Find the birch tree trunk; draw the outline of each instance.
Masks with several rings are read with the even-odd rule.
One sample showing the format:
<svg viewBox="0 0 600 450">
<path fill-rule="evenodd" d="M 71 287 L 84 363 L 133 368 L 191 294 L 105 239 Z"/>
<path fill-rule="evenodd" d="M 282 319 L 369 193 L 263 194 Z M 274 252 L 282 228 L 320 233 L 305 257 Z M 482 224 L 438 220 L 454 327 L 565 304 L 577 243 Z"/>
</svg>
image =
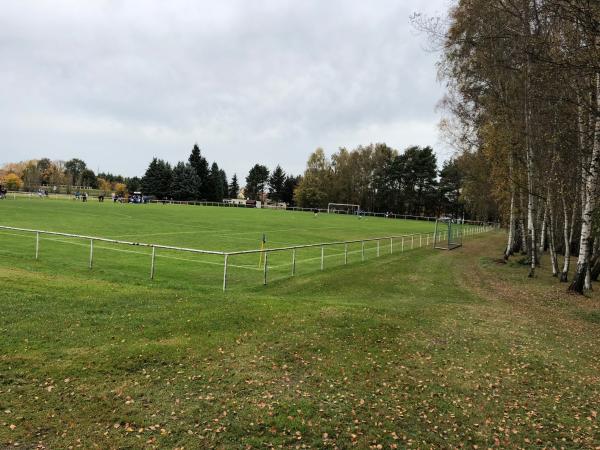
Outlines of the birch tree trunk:
<svg viewBox="0 0 600 450">
<path fill-rule="evenodd" d="M 546 245 L 546 240 L 548 216 L 547 205 L 544 209 L 544 211 L 542 221 L 540 236 L 540 245 L 539 247 L 540 253 L 544 253 Z"/>
<path fill-rule="evenodd" d="M 585 202 L 583 205 L 579 252 L 576 271 L 572 282 L 568 291 L 583 294 L 585 285 L 585 280 L 589 273 L 589 264 L 592 224 L 592 216 L 595 206 L 594 198 L 595 186 L 598 175 L 598 168 L 600 161 L 600 116 L 598 113 L 600 110 L 600 72 L 596 74 L 595 86 L 596 90 L 595 125 L 593 140 L 592 153 L 589 163 L 589 168 L 585 174 L 585 185 L 582 187 L 585 191 Z"/>
<path fill-rule="evenodd" d="M 527 229 L 525 223 L 524 212 L 525 210 L 523 196 L 521 190 L 519 193 L 520 206 L 519 221 L 521 248 L 522 254 L 527 255 L 529 254 L 528 240 L 527 235 Z"/>
<path fill-rule="evenodd" d="M 549 218 L 548 221 L 548 234 L 549 248 L 551 263 L 552 272 L 554 277 L 557 277 L 559 272 L 558 259 L 556 254 L 555 239 L 555 221 L 554 208 L 552 194 L 551 189 L 548 189 L 547 208 Z"/>
<path fill-rule="evenodd" d="M 568 282 L 568 274 L 570 266 L 570 259 L 571 237 L 572 221 L 571 223 L 565 197 L 563 191 L 561 196 L 564 218 L 563 232 L 564 242 L 564 259 L 563 268 L 560 277 L 560 282 Z"/>
<path fill-rule="evenodd" d="M 512 152 L 509 155 L 509 174 L 511 185 L 511 196 L 510 205 L 509 222 L 508 239 L 506 248 L 504 254 L 504 260 L 507 261 L 509 257 L 513 255 L 515 247 L 515 227 L 516 223 L 515 216 L 515 190 L 513 178 L 513 163 Z"/>
<path fill-rule="evenodd" d="M 527 214 L 528 221 L 527 225 L 529 242 L 528 245 L 530 253 L 530 269 L 528 277 L 534 277 L 537 260 L 537 245 L 535 221 L 536 217 L 535 210 L 534 185 L 533 149 L 531 143 L 530 105 L 529 102 L 529 53 L 528 53 L 526 66 L 525 89 L 525 112 L 524 116 L 525 124 L 525 142 L 526 162 L 527 184 L 528 193 Z"/>
</svg>

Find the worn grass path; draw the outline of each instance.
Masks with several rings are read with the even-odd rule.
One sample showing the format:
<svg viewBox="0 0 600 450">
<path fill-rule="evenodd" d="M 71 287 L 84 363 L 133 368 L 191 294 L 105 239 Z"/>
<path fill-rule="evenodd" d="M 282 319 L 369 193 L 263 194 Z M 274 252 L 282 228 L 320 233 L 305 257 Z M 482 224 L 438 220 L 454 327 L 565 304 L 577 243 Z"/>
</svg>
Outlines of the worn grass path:
<svg viewBox="0 0 600 450">
<path fill-rule="evenodd" d="M 47 273 L 12 266 L 0 258 L 0 333 L 0 445 L 48 448 L 263 448 L 267 447 L 302 448 L 441 448 L 454 447 L 593 448 L 600 443 L 598 412 L 600 401 L 600 311 L 597 292 L 591 298 L 567 297 L 542 270 L 538 279 L 529 282 L 520 266 L 494 264 L 503 236 L 472 239 L 465 247 L 451 252 L 419 250 L 283 281 L 244 292 L 219 293 L 157 285 L 133 285 L 116 280 L 92 278 L 81 272 Z"/>
</svg>

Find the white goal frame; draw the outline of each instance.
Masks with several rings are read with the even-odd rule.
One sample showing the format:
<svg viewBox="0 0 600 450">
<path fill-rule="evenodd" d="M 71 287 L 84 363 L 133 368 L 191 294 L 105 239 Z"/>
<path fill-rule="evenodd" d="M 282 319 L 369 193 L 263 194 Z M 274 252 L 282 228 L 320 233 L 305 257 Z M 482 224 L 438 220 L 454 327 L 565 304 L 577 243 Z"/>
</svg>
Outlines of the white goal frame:
<svg viewBox="0 0 600 450">
<path fill-rule="evenodd" d="M 329 213 L 336 212 L 335 206 L 336 208 L 337 206 L 344 207 L 350 207 L 344 213 L 348 214 L 348 211 L 350 211 L 350 214 L 354 214 L 359 211 L 360 211 L 360 205 L 356 204 L 336 203 L 330 202 L 329 204 L 328 202 L 327 212 Z"/>
</svg>

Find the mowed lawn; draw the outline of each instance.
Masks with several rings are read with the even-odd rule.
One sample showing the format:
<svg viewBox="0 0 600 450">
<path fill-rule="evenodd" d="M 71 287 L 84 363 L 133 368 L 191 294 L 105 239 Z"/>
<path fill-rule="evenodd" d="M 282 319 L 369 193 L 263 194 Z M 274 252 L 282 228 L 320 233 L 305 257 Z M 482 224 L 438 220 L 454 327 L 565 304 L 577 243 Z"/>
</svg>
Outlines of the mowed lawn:
<svg viewBox="0 0 600 450">
<path fill-rule="evenodd" d="M 569 296 L 550 278 L 543 261 L 538 278 L 529 281 L 519 264 L 500 265 L 495 262 L 506 237 L 499 233 L 470 238 L 462 248 L 449 252 L 423 248 L 352 264 L 225 293 L 192 284 L 186 288 L 185 279 L 130 282 L 127 276 L 76 270 L 59 262 L 45 267 L 5 249 L 5 236 L 0 243 L 0 331 L 0 447 L 45 448 L 431 448 L 465 447 L 474 448 L 595 448 L 600 440 L 598 409 L 600 402 L 600 311 L 597 292 L 590 297 Z M 22 215 L 16 225 L 35 226 Z M 77 253 L 79 248 L 62 244 Z"/>
<path fill-rule="evenodd" d="M 434 222 L 390 219 L 373 217 L 361 218 L 354 216 L 273 210 L 152 204 L 148 205 L 116 204 L 108 201 L 103 203 L 18 197 L 0 202 L 0 225 L 69 233 L 106 238 L 207 250 L 226 251 L 259 249 L 264 234 L 268 248 L 304 244 L 430 233 L 435 227 Z M 90 243 L 85 240 L 45 235 L 40 236 L 39 261 L 35 262 L 35 234 L 0 230 L 0 254 L 20 267 L 51 273 L 62 272 L 88 273 Z M 156 282 L 176 284 L 183 281 L 188 286 L 219 289 L 222 283 L 224 256 L 202 255 L 160 249 L 156 254 Z M 95 242 L 93 276 L 109 280 L 128 279 L 130 283 L 148 284 L 152 250 L 146 247 L 115 245 L 103 242 Z M 228 276 L 230 288 L 245 288 L 263 283 L 260 254 L 230 256 Z M 270 253 L 268 264 L 268 280 L 289 278 L 292 268 L 292 251 Z M 298 249 L 296 256 L 296 274 L 303 275 L 320 270 L 321 248 Z M 424 236 L 412 236 L 405 239 L 397 238 L 391 244 L 388 238 L 379 243 L 379 255 L 389 254 L 393 245 L 398 252 L 425 245 L 430 241 Z M 344 264 L 344 245 L 335 245 L 324 249 L 325 268 Z M 362 262 L 362 243 L 348 245 L 349 264 Z M 377 242 L 366 241 L 364 259 L 377 257 Z"/>
</svg>

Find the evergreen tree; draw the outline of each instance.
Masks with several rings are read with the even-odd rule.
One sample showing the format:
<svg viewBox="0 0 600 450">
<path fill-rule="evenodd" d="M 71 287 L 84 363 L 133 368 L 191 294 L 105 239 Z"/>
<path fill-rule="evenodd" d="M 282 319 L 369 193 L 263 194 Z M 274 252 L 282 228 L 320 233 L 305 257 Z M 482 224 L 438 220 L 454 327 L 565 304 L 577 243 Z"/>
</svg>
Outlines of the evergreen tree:
<svg viewBox="0 0 600 450">
<path fill-rule="evenodd" d="M 174 168 L 172 173 L 171 194 L 175 200 L 187 200 L 194 199 L 197 194 L 199 187 L 199 178 L 193 167 L 188 163 L 179 162 Z"/>
<path fill-rule="evenodd" d="M 222 185 L 221 192 L 221 197 L 219 201 L 223 200 L 226 197 L 228 197 L 228 182 L 226 173 L 222 168 L 220 171 L 220 176 Z"/>
<path fill-rule="evenodd" d="M 255 164 L 250 171 L 246 179 L 246 185 L 245 194 L 249 199 L 254 200 L 261 200 L 263 196 L 264 192 L 269 176 L 269 171 L 267 167 L 259 164 Z"/>
<path fill-rule="evenodd" d="M 444 162 L 442 170 L 440 172 L 440 179 L 438 191 L 440 198 L 440 208 L 442 213 L 458 217 L 461 212 L 461 206 L 459 202 L 460 191 L 462 182 L 462 174 L 456 161 L 452 159 Z"/>
<path fill-rule="evenodd" d="M 428 146 L 423 148 L 416 146 L 408 148 L 403 154 L 398 157 L 401 160 L 397 166 L 402 167 L 402 184 L 403 196 L 406 203 L 406 211 L 411 214 L 420 215 L 433 214 L 436 208 L 437 166 L 437 160 L 432 148 Z"/>
<path fill-rule="evenodd" d="M 236 199 L 239 193 L 239 185 L 238 181 L 237 176 L 238 175 L 234 174 L 228 189 L 228 194 L 229 198 L 234 199 Z"/>
<path fill-rule="evenodd" d="M 285 179 L 282 192 L 281 201 L 282 201 L 289 205 L 295 205 L 294 198 L 294 192 L 296 188 L 299 184 L 301 180 L 301 176 L 287 176 Z"/>
<path fill-rule="evenodd" d="M 93 171 L 89 169 L 85 169 L 81 174 L 81 180 L 80 184 L 86 187 L 97 188 L 98 185 L 96 176 Z"/>
<path fill-rule="evenodd" d="M 141 182 L 141 186 L 145 195 L 152 195 L 160 199 L 167 198 L 170 194 L 170 190 L 172 178 L 172 171 L 170 165 L 166 162 L 157 158 L 153 158 Z"/>
<path fill-rule="evenodd" d="M 278 202 L 282 200 L 284 185 L 286 178 L 286 174 L 278 164 L 277 166 L 269 178 L 269 196 L 272 201 Z"/>
<path fill-rule="evenodd" d="M 126 178 L 122 181 L 126 184 L 129 192 L 141 191 L 141 180 L 139 177 L 135 176 L 134 177 Z"/>
<path fill-rule="evenodd" d="M 207 195 L 206 197 L 208 201 L 222 201 L 223 197 L 224 197 L 222 172 L 219 168 L 217 163 L 214 161 L 209 172 L 207 186 Z"/>
<path fill-rule="evenodd" d="M 199 178 L 200 183 L 199 185 L 197 194 L 194 196 L 198 199 L 207 199 L 209 195 L 209 168 L 208 161 L 201 154 L 201 152 L 197 144 L 195 144 L 190 155 L 188 160 L 190 164 L 194 169 Z"/>
</svg>

